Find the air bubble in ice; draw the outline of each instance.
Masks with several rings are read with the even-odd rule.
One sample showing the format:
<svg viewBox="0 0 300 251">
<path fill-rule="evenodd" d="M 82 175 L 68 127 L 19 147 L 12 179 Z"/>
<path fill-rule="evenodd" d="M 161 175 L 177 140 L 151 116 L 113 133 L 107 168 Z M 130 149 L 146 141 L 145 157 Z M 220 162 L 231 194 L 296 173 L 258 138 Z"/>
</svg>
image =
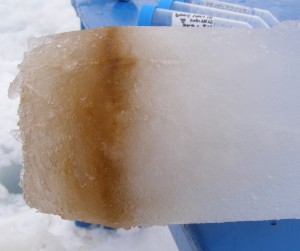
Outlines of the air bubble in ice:
<svg viewBox="0 0 300 251">
<path fill-rule="evenodd" d="M 10 134 L 13 136 L 16 141 L 21 142 L 20 131 L 18 129 L 15 129 L 11 130 Z"/>
<path fill-rule="evenodd" d="M 63 70 L 67 72 L 71 72 L 77 69 L 78 65 L 78 62 L 72 61 L 74 62 L 68 62 L 68 63 L 63 65 Z"/>
</svg>

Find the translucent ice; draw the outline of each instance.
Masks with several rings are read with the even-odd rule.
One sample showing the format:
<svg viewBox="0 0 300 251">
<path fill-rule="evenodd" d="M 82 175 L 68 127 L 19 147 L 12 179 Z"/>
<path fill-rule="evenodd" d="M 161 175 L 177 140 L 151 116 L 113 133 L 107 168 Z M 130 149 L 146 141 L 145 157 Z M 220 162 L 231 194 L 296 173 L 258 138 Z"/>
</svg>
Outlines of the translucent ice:
<svg viewBox="0 0 300 251">
<path fill-rule="evenodd" d="M 300 218 L 300 72 L 300 24 L 295 22 L 283 24 L 270 29 L 205 29 L 113 27 L 68 33 L 42 38 L 43 43 L 36 42 L 20 67 L 20 73 L 11 89 L 17 88 L 20 83 L 21 99 L 19 111 L 21 138 L 23 143 L 24 165 L 23 189 L 28 203 L 43 212 L 58 214 L 67 219 L 75 219 L 118 227 L 161 225 L 172 223 L 188 223 Z"/>
</svg>

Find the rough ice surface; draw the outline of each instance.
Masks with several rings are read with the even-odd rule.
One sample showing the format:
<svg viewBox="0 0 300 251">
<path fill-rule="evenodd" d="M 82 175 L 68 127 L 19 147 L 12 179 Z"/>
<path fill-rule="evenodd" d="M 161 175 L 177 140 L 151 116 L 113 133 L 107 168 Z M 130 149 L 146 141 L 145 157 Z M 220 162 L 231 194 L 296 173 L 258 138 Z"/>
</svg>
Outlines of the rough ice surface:
<svg viewBox="0 0 300 251">
<path fill-rule="evenodd" d="M 37 43 L 25 57 L 13 89 L 21 83 L 20 125 L 25 167 L 23 186 L 26 202 L 44 212 L 58 214 L 68 219 L 76 219 L 118 227 L 161 225 L 176 223 L 195 223 L 300 218 L 299 166 L 300 162 L 300 27 L 299 22 L 287 22 L 270 29 L 225 29 L 219 28 L 194 30 L 177 28 L 142 28 L 130 27 L 106 28 L 67 33 L 44 38 L 45 43 Z"/>
</svg>

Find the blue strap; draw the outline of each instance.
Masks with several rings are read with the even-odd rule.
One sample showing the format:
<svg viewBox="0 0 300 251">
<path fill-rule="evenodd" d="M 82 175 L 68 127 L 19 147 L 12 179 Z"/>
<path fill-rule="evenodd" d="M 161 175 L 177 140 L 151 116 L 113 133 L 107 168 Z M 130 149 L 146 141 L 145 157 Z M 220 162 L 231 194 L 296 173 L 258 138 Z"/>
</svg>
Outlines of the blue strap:
<svg viewBox="0 0 300 251">
<path fill-rule="evenodd" d="M 156 6 L 152 5 L 143 5 L 143 7 L 141 9 L 138 20 L 138 26 L 151 26 L 152 24 L 152 19 L 154 12 L 156 8 Z"/>
</svg>

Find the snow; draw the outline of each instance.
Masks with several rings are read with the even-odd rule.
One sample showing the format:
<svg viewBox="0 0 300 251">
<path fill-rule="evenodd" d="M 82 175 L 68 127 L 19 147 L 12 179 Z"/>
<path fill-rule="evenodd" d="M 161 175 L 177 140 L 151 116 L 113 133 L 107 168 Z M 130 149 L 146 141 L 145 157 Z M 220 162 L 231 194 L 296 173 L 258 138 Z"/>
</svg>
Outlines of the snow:
<svg viewBox="0 0 300 251">
<path fill-rule="evenodd" d="M 7 91 L 10 83 L 17 73 L 17 65 L 21 62 L 26 46 L 26 41 L 31 37 L 57 33 L 79 29 L 79 21 L 69 1 L 53 0 L 49 1 L 35 0 L 16 0 L 10 1 L 0 0 L 0 18 L 6 21 L 0 22 L 0 123 L 1 127 L 0 134 L 0 251 L 15 251 L 20 250 L 24 251 L 49 250 L 57 251 L 80 250 L 170 250 L 178 250 L 167 227 L 137 228 L 128 231 L 121 229 L 114 231 L 107 231 L 102 228 L 82 229 L 75 226 L 74 222 L 63 220 L 57 216 L 41 214 L 30 208 L 25 203 L 21 194 L 12 194 L 20 191 L 17 185 L 22 159 L 21 155 L 21 145 L 15 138 L 17 126 L 17 116 L 18 100 L 8 100 Z"/>
</svg>

